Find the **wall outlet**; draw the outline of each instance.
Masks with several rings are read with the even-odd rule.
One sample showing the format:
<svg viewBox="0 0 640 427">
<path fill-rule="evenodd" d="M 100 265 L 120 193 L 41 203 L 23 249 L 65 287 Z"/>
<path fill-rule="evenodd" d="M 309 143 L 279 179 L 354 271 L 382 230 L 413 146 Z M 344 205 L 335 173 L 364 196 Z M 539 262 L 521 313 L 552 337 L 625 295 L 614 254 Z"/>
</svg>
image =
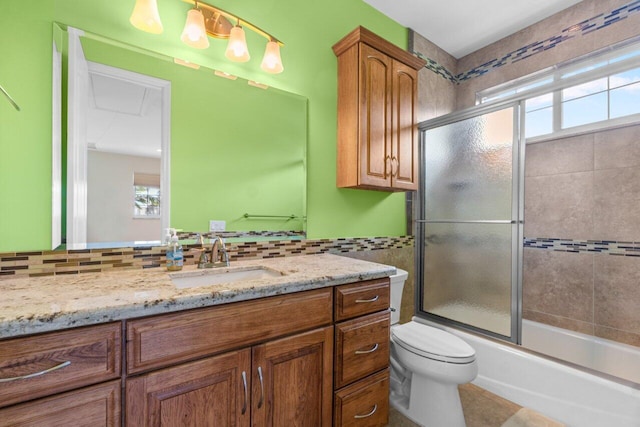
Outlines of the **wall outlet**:
<svg viewBox="0 0 640 427">
<path fill-rule="evenodd" d="M 209 231 L 213 232 L 218 231 L 225 231 L 226 227 L 226 221 L 214 220 L 210 220 L 209 223 Z"/>
</svg>

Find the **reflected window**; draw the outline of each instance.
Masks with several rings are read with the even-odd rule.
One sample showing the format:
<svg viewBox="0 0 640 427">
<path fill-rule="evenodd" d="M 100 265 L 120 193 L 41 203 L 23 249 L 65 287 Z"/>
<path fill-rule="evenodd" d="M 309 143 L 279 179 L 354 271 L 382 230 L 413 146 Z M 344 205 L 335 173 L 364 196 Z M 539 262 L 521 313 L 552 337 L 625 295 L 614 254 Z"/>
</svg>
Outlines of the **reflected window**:
<svg viewBox="0 0 640 427">
<path fill-rule="evenodd" d="M 134 217 L 139 218 L 160 218 L 160 175 L 134 173 Z"/>
</svg>

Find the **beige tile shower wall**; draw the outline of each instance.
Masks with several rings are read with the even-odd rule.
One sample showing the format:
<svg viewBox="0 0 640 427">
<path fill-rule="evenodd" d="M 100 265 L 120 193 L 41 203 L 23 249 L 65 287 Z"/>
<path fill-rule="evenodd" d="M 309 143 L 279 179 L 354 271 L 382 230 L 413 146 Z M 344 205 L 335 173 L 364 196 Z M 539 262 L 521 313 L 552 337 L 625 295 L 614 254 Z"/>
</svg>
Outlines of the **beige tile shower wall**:
<svg viewBox="0 0 640 427">
<path fill-rule="evenodd" d="M 485 74 L 463 82 L 458 87 L 456 97 L 456 109 L 463 109 L 475 105 L 476 92 L 535 72 L 608 46 L 612 44 L 640 34 L 640 13 L 634 13 L 625 19 L 607 27 L 584 35 L 577 35 L 573 38 L 565 41 L 550 49 L 520 61 L 493 69 Z M 501 58 L 505 55 L 529 44 L 562 34 L 562 30 L 603 13 L 607 13 L 619 7 L 629 4 L 631 0 L 584 0 L 577 4 L 499 41 L 459 59 L 457 63 L 458 73 L 462 73 L 496 58 Z"/>
<path fill-rule="evenodd" d="M 450 113 L 455 111 L 456 95 L 457 85 L 450 80 L 426 68 L 422 68 L 418 74 L 418 122 L 420 122 Z M 409 50 L 415 52 L 425 58 L 431 59 L 454 75 L 456 72 L 456 59 L 440 48 L 419 34 L 412 31 L 409 32 Z"/>
<path fill-rule="evenodd" d="M 640 124 L 601 132 L 527 145 L 525 171 L 525 237 L 628 242 L 640 242 L 640 131 Z M 592 253 L 559 252 L 552 249 L 526 248 L 524 254 L 523 291 L 523 312 L 524 318 L 634 345 L 640 345 L 640 256 L 611 255 L 608 251 Z"/>
</svg>

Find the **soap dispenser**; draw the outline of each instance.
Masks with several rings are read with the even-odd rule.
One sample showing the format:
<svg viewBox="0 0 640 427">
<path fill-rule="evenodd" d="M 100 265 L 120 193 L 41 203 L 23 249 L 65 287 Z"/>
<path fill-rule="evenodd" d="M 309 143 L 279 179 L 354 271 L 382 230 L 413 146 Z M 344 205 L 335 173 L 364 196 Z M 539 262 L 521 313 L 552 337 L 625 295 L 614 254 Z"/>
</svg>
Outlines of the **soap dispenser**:
<svg viewBox="0 0 640 427">
<path fill-rule="evenodd" d="M 183 249 L 178 239 L 175 229 L 172 229 L 173 234 L 170 242 L 168 247 L 166 251 L 166 267 L 168 271 L 180 271 L 183 267 Z"/>
</svg>

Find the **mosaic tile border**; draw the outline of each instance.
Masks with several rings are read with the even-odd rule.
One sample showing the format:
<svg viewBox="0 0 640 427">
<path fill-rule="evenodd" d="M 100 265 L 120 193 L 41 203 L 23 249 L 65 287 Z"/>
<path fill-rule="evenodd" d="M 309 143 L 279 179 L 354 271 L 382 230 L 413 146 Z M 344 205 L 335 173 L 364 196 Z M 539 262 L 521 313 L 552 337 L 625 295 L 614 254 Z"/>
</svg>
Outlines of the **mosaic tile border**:
<svg viewBox="0 0 640 427">
<path fill-rule="evenodd" d="M 524 237 L 524 247 L 574 253 L 599 253 L 609 255 L 635 257 L 640 257 L 640 242 L 617 241 L 607 240 L 578 240 L 554 238 L 528 238 Z"/>
<path fill-rule="evenodd" d="M 142 269 L 163 267 L 165 263 L 165 246 L 149 247 L 47 251 L 0 253 L 0 280 L 21 277 L 33 277 L 87 273 L 96 273 L 118 269 Z M 343 253 L 389 249 L 400 249 L 414 246 L 413 236 L 396 237 L 350 238 L 307 240 L 280 240 L 228 243 L 227 248 L 232 262 L 244 259 L 263 259 L 290 256 L 330 253 L 339 255 Z M 186 265 L 196 264 L 202 245 L 184 245 L 184 259 Z"/>
<path fill-rule="evenodd" d="M 432 59 L 417 51 L 412 51 L 413 54 L 426 61 L 425 68 L 444 78 L 452 83 L 457 84 L 459 83 L 455 75 L 449 71 L 446 67 L 440 64 L 436 61 Z"/>
<path fill-rule="evenodd" d="M 558 34 L 541 41 L 537 41 L 510 52 L 500 58 L 496 58 L 462 73 L 455 75 L 435 61 L 418 52 L 412 52 L 427 61 L 425 68 L 456 84 L 478 77 L 505 65 L 513 64 L 555 47 L 559 44 L 579 36 L 583 36 L 622 21 L 631 15 L 640 12 L 640 0 L 634 0 L 629 3 L 607 13 L 602 13 L 593 17 L 565 28 Z"/>
</svg>

